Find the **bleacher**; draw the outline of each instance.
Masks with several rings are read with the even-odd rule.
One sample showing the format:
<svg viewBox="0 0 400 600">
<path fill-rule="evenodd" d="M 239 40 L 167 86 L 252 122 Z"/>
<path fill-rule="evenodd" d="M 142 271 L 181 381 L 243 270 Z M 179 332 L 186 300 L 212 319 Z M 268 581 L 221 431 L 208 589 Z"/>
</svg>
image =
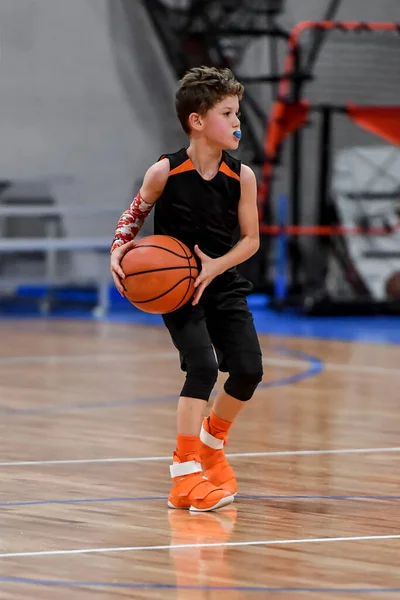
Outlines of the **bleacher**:
<svg viewBox="0 0 400 600">
<path fill-rule="evenodd" d="M 18 206 L 14 204 L 0 206 L 1 237 L 0 242 L 0 301 L 12 298 L 17 301 L 21 289 L 40 289 L 41 293 L 29 295 L 32 301 L 36 299 L 40 306 L 40 311 L 45 314 L 51 310 L 51 297 L 58 288 L 94 288 L 97 295 L 97 300 L 93 309 L 93 314 L 100 317 L 107 313 L 109 305 L 109 287 L 112 280 L 109 270 L 109 252 L 112 235 L 112 227 L 121 212 L 113 207 L 46 206 L 38 205 Z M 92 217 L 95 213 L 96 217 L 101 214 L 110 216 L 110 237 L 91 235 L 84 237 L 64 235 L 61 226 L 63 217 Z M 92 272 L 84 275 L 75 275 L 73 269 L 61 269 L 65 256 L 81 251 L 90 251 L 96 254 L 95 267 Z M 18 261 L 23 261 L 35 255 L 40 265 L 39 272 L 27 273 L 10 272 L 10 263 L 18 265 Z M 25 230 L 30 234 L 23 237 L 12 235 L 12 227 L 6 227 L 12 218 L 26 222 Z M 36 227 L 28 228 L 31 221 L 35 221 Z M 38 220 L 42 227 L 37 227 Z"/>
</svg>

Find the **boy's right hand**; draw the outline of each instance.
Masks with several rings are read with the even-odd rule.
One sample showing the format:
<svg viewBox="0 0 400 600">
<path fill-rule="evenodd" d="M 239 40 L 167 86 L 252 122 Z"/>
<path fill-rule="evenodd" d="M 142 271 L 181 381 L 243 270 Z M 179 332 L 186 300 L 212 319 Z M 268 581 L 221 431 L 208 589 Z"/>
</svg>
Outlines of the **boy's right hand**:
<svg viewBox="0 0 400 600">
<path fill-rule="evenodd" d="M 114 283 L 119 292 L 121 296 L 125 296 L 125 290 L 122 282 L 125 276 L 120 264 L 123 257 L 128 251 L 134 247 L 136 241 L 132 240 L 116 248 L 111 254 L 111 260 L 110 268 Z"/>
</svg>

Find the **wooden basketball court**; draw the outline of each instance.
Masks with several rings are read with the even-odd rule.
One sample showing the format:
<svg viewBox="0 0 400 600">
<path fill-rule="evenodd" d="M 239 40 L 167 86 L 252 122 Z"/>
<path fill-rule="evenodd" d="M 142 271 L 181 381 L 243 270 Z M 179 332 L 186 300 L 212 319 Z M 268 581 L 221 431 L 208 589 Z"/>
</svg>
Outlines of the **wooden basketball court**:
<svg viewBox="0 0 400 600">
<path fill-rule="evenodd" d="M 400 346 L 322 340 L 307 338 L 261 336 L 265 368 L 264 383 L 232 429 L 228 450 L 239 481 L 239 493 L 235 504 L 216 513 L 198 514 L 168 510 L 166 500 L 170 485 L 168 468 L 174 443 L 176 397 L 183 379 L 175 352 L 164 329 L 125 323 L 49 320 L 0 320 L 0 438 L 1 456 L 0 599 L 112 599 L 117 598 L 198 600 L 215 599 L 373 598 L 400 597 L 399 436 Z"/>
</svg>

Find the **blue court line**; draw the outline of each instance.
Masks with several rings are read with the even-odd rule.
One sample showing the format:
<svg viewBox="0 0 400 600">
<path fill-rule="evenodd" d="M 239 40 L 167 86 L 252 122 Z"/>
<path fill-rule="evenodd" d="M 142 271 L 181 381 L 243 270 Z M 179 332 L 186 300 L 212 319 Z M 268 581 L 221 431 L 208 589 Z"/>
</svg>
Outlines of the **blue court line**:
<svg viewBox="0 0 400 600">
<path fill-rule="evenodd" d="M 105 402 L 93 403 L 65 404 L 33 407 L 25 409 L 16 409 L 0 406 L 0 414 L 6 416 L 14 416 L 44 413 L 53 413 L 88 410 L 94 410 L 138 405 L 139 404 L 166 402 L 177 400 L 177 394 L 169 394 L 160 396 L 142 397 L 125 400 L 114 400 Z M 316 357 L 302 352 L 279 346 L 273 348 L 277 353 L 303 360 L 309 365 L 303 370 L 293 375 L 261 383 L 258 388 L 264 389 L 272 387 L 279 387 L 296 383 L 315 376 L 322 372 L 324 365 L 322 361 Z"/>
<path fill-rule="evenodd" d="M 116 497 L 94 498 L 70 499 L 57 499 L 49 500 L 27 501 L 4 502 L 0 504 L 0 508 L 7 508 L 23 506 L 70 504 L 108 503 L 119 502 L 136 502 L 141 501 L 145 502 L 154 501 L 166 501 L 168 496 L 151 496 L 149 497 Z M 358 500 L 400 500 L 400 495 L 242 495 L 238 494 L 235 499 L 242 500 L 269 500 L 273 501 L 288 500 L 347 500 L 351 501 Z"/>
<path fill-rule="evenodd" d="M 272 349 L 279 354 L 302 360 L 308 362 L 309 365 L 307 369 L 296 374 L 283 378 L 262 383 L 257 387 L 264 389 L 270 387 L 276 387 L 293 384 L 298 382 L 315 376 L 322 372 L 324 368 L 324 363 L 319 358 L 309 354 L 282 346 L 273 346 Z"/>
<path fill-rule="evenodd" d="M 178 590 L 187 590 L 218 591 L 225 592 L 229 591 L 252 592 L 287 592 L 330 593 L 334 594 L 375 593 L 396 593 L 400 592 L 400 588 L 342 588 L 326 587 L 322 588 L 292 587 L 243 586 L 186 585 L 168 584 L 136 583 L 101 582 L 79 581 L 53 580 L 39 579 L 19 577 L 0 577 L 0 582 L 9 583 L 31 584 L 44 586 L 65 587 L 84 587 L 134 589 L 155 589 Z"/>
</svg>

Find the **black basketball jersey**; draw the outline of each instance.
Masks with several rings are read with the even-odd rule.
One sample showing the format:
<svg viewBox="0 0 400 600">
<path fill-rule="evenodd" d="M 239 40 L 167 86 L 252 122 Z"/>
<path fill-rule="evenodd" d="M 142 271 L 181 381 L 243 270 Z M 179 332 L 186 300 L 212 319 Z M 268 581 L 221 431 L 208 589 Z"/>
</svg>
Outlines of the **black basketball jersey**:
<svg viewBox="0 0 400 600">
<path fill-rule="evenodd" d="M 223 152 L 218 172 L 213 179 L 206 181 L 199 173 L 188 156 L 185 147 L 175 153 L 164 155 L 160 158 L 168 158 L 170 162 L 170 168 L 169 177 L 163 192 L 155 204 L 154 223 L 154 233 L 173 236 L 182 241 L 191 249 L 197 244 L 202 251 L 213 258 L 219 257 L 227 253 L 234 244 L 234 235 L 238 225 L 238 205 L 241 192 L 240 179 L 241 161 L 234 158 L 227 153 Z"/>
</svg>

